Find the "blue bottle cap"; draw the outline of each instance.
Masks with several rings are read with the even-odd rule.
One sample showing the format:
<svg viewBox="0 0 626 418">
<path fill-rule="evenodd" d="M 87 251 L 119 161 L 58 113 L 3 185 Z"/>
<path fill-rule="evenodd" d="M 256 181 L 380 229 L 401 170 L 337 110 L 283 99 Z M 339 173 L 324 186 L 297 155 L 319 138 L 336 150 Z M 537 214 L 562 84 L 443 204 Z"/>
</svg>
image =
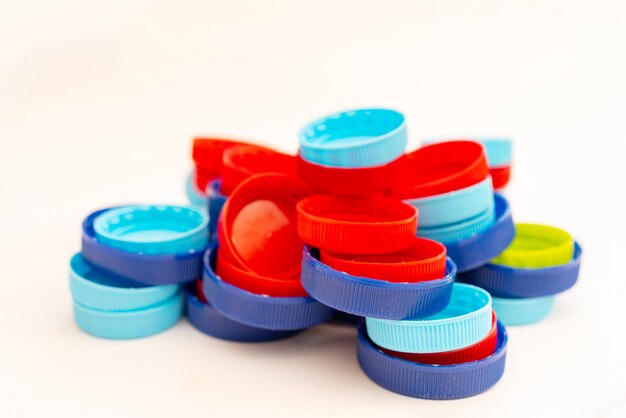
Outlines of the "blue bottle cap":
<svg viewBox="0 0 626 418">
<path fill-rule="evenodd" d="M 195 181 L 195 175 L 192 171 L 187 177 L 185 183 L 185 189 L 187 197 L 190 203 L 191 204 L 202 208 L 206 208 L 207 204 L 207 197 L 205 193 L 197 188 Z"/>
<path fill-rule="evenodd" d="M 300 144 L 300 155 L 304 159 L 317 164 L 339 167 L 366 167 L 383 165 L 395 160 L 403 154 L 407 143 L 407 134 L 404 116 L 395 110 L 375 109 L 361 109 L 342 112 L 330 115 L 317 120 L 304 127 L 299 134 Z"/>
<path fill-rule="evenodd" d="M 217 223 L 223 206 L 226 201 L 227 197 L 221 193 L 221 184 L 220 180 L 214 180 L 209 183 L 207 188 L 208 200 L 209 226 L 209 232 L 214 235 L 217 231 Z"/>
<path fill-rule="evenodd" d="M 165 205 L 131 205 L 119 207 L 102 213 L 94 220 L 93 226 L 97 239 L 103 244 L 127 251 L 149 255 L 186 253 L 193 250 L 198 251 L 207 246 L 208 242 L 208 216 L 204 210 L 192 207 Z"/>
<path fill-rule="evenodd" d="M 74 300 L 74 315 L 77 325 L 85 332 L 101 338 L 116 339 L 128 339 L 145 337 L 166 330 L 175 324 L 183 313 L 183 297 L 182 292 L 178 292 L 170 298 L 155 305 L 140 309 L 121 311 L 108 311 L 89 308 Z"/>
<path fill-rule="evenodd" d="M 508 336 L 505 328 L 499 321 L 497 325 L 498 335 L 498 340 L 495 352 L 482 360 L 452 365 L 432 365 L 416 363 L 389 355 L 385 353 L 375 346 L 367 336 L 363 322 L 358 328 L 357 356 L 360 366 L 367 376 L 377 384 L 391 391 L 412 397 L 437 400 L 444 400 L 464 398 L 477 395 L 487 390 L 496 384 L 503 375 L 505 366 Z"/>
<path fill-rule="evenodd" d="M 255 294 L 226 283 L 216 274 L 214 269 L 218 250 L 217 241 L 213 241 L 206 252 L 204 259 L 203 290 L 207 300 L 219 313 L 237 322 L 254 327 L 272 330 L 301 330 L 326 321 L 334 315 L 334 310 L 309 297 L 270 297 L 266 295 Z"/>
<path fill-rule="evenodd" d="M 191 251 L 184 254 L 149 255 L 134 253 L 108 246 L 101 243 L 97 240 L 93 227 L 94 219 L 109 209 L 102 209 L 89 214 L 82 223 L 82 244 L 81 255 L 85 260 L 99 268 L 127 279 L 149 285 L 162 285 L 183 283 L 202 277 L 202 259 L 205 248 L 198 251 Z"/>
<path fill-rule="evenodd" d="M 304 288 L 312 297 L 324 304 L 337 310 L 359 316 L 387 319 L 400 319 L 430 316 L 444 309 L 449 303 L 456 272 L 456 266 L 449 257 L 446 262 L 446 276 L 440 279 L 414 283 L 398 283 L 355 276 L 335 270 L 319 261 L 319 251 L 305 246 L 303 253 L 301 280 Z"/>
<path fill-rule="evenodd" d="M 532 324 L 540 321 L 546 318 L 552 310 L 554 303 L 554 296 L 546 296 L 544 297 L 515 299 L 503 298 L 493 298 L 493 307 L 499 320 L 501 320 L 506 326 L 527 325 Z"/>
<path fill-rule="evenodd" d="M 464 240 L 483 232 L 490 228 L 495 223 L 495 212 L 493 207 L 477 215 L 472 218 L 452 224 L 438 227 L 418 228 L 417 233 L 418 236 L 434 240 L 446 244 Z"/>
</svg>

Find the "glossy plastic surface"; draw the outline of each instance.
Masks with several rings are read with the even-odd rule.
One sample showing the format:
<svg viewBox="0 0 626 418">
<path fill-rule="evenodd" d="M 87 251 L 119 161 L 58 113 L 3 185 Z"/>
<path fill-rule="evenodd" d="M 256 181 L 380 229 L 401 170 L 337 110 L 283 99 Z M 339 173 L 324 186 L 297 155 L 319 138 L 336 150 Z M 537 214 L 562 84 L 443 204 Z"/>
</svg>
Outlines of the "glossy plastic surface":
<svg viewBox="0 0 626 418">
<path fill-rule="evenodd" d="M 507 326 L 514 326 L 534 324 L 546 318 L 552 310 L 554 305 L 554 296 L 547 296 L 545 297 L 516 299 L 500 298 L 493 298 L 493 307 L 499 319 Z"/>
<path fill-rule="evenodd" d="M 412 244 L 416 235 L 418 213 L 415 208 L 398 200 L 378 196 L 367 198 L 351 199 L 328 195 L 314 195 L 300 201 L 297 206 L 298 220 L 298 234 L 303 241 L 311 246 L 331 252 L 354 254 L 382 254 L 395 252 L 406 248 Z"/>
</svg>

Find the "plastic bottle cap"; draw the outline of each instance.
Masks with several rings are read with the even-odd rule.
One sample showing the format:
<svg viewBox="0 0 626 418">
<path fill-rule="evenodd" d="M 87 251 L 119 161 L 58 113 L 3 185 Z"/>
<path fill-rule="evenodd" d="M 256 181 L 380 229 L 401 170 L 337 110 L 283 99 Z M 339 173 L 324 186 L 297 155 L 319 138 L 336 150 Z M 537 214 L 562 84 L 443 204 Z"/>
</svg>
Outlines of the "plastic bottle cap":
<svg viewBox="0 0 626 418">
<path fill-rule="evenodd" d="M 208 243 L 208 217 L 203 210 L 192 207 L 164 205 L 132 205 L 109 210 L 100 214 L 94 221 L 93 226 L 97 239 L 104 244 L 131 252 L 147 254 L 166 254 L 185 253 L 193 250 L 198 251 L 206 247 Z"/>
<path fill-rule="evenodd" d="M 88 263 L 78 252 L 72 258 L 70 262 L 70 287 L 73 299 L 82 305 L 94 309 L 112 311 L 134 310 L 157 304 L 169 298 L 178 292 L 178 285 L 152 286 L 134 282 L 114 274 L 102 270 Z"/>
<path fill-rule="evenodd" d="M 508 298 L 531 298 L 554 295 L 563 292 L 571 287 L 577 282 L 579 273 L 582 254 L 582 249 L 579 244 L 575 242 L 575 249 L 573 258 L 569 263 L 552 267 L 538 268 L 519 268 L 489 263 L 476 269 L 471 270 L 463 274 L 460 278 L 463 282 L 475 285 L 488 291 L 493 297 Z"/>
<path fill-rule="evenodd" d="M 551 226 L 535 224 L 517 223 L 515 227 L 516 232 L 515 237 L 510 245 L 498 256 L 492 260 L 493 264 L 505 265 L 510 267 L 531 268 L 539 268 L 565 264 L 571 261 L 574 251 L 574 241 L 572 236 L 567 232 L 561 229 Z"/>
<path fill-rule="evenodd" d="M 445 352 L 433 353 L 410 353 L 400 352 L 377 347 L 382 351 L 392 356 L 413 362 L 434 365 L 449 365 L 458 364 L 481 360 L 494 353 L 497 345 L 498 335 L 496 313 L 492 310 L 492 326 L 487 336 L 475 344 L 455 350 Z"/>
<path fill-rule="evenodd" d="M 506 187 L 510 181 L 511 167 L 510 165 L 507 166 L 490 168 L 490 174 L 492 179 L 493 189 L 500 190 Z"/>
<path fill-rule="evenodd" d="M 500 298 L 493 298 L 493 307 L 499 319 L 507 326 L 529 325 L 540 321 L 546 318 L 554 307 L 554 296 L 547 296 L 545 297 L 516 299 Z"/>
<path fill-rule="evenodd" d="M 367 196 L 383 192 L 390 189 L 402 173 L 403 165 L 403 158 L 401 157 L 387 164 L 376 166 L 352 168 L 327 166 L 310 162 L 300 157 L 298 163 L 300 177 L 318 193 L 323 193 L 348 196 Z"/>
<path fill-rule="evenodd" d="M 407 137 L 405 119 L 403 115 L 397 111 L 386 109 L 359 109 L 334 114 L 324 117 L 313 122 L 303 128 L 299 135 L 300 141 L 300 153 L 303 158 L 313 163 L 339 167 L 366 167 L 384 165 L 400 157 L 403 153 L 407 143 Z"/>
<path fill-rule="evenodd" d="M 396 252 L 411 245 L 415 238 L 418 214 L 416 208 L 397 200 L 378 196 L 367 198 L 351 199 L 328 195 L 314 195 L 300 201 L 297 206 L 298 216 L 298 232 L 302 240 L 312 246 L 331 252 L 354 254 L 380 254 Z"/>
<path fill-rule="evenodd" d="M 416 353 L 432 353 L 456 350 L 476 343 L 483 339 L 489 332 L 491 328 L 492 310 L 492 301 L 489 293 L 477 287 L 465 284 L 454 283 L 452 294 L 449 305 L 437 314 L 423 319 L 411 319 L 398 321 L 372 318 L 366 318 L 367 332 L 372 341 L 379 346 L 396 351 Z"/>
<path fill-rule="evenodd" d="M 357 357 L 361 368 L 370 379 L 379 385 L 391 391 L 418 398 L 443 400 L 463 398 L 476 395 L 487 390 L 497 383 L 503 374 L 505 366 L 508 337 L 504 326 L 498 321 L 497 328 L 498 337 L 496 349 L 493 354 L 476 361 L 447 366 L 416 363 L 392 356 L 378 349 L 367 336 L 363 323 L 358 327 Z"/>
<path fill-rule="evenodd" d="M 304 297 L 308 296 L 300 281 L 300 277 L 296 276 L 292 278 L 276 278 L 269 276 L 262 276 L 253 272 L 240 268 L 234 265 L 219 252 L 217 258 L 216 272 L 224 281 L 239 288 L 244 289 L 255 294 L 266 295 L 274 297 L 289 297 L 300 296 Z"/>
<path fill-rule="evenodd" d="M 411 199 L 436 195 L 468 187 L 485 179 L 489 173 L 489 169 L 486 159 L 483 146 L 477 142 L 462 140 L 426 145 L 406 155 L 405 173 L 400 184 L 392 189 L 392 196 L 404 199 Z"/>
<path fill-rule="evenodd" d="M 292 278 L 299 275 L 303 244 L 298 236 L 296 226 L 296 203 L 311 192 L 303 182 L 283 174 L 255 174 L 239 185 L 224 204 L 218 224 L 218 239 L 225 257 L 234 264 L 258 274 L 278 278 Z"/>
<path fill-rule="evenodd" d="M 210 171 L 214 172 L 219 176 L 222 165 L 223 152 L 230 147 L 238 145 L 253 145 L 243 141 L 229 139 L 217 138 L 198 137 L 193 140 L 192 149 L 192 158 L 196 165 L 198 167 L 206 171 Z"/>
<path fill-rule="evenodd" d="M 446 249 L 444 245 L 432 240 L 421 238 L 415 238 L 412 244 L 405 249 L 393 253 L 385 254 L 368 255 L 328 253 L 321 250 L 320 257 L 322 262 L 332 268 L 352 275 L 393 282 L 415 282 L 439 279 L 445 277 L 446 261 Z"/>
<path fill-rule="evenodd" d="M 449 225 L 437 227 L 420 227 L 418 231 L 419 236 L 442 242 L 443 244 L 464 240 L 487 230 L 495 223 L 496 215 L 493 206 L 483 212 L 471 218 Z M 493 193 L 491 199 L 493 202 Z"/>
<path fill-rule="evenodd" d="M 227 149 L 223 155 L 223 166 L 221 172 L 221 189 L 223 194 L 228 195 L 242 182 L 246 179 L 255 174 L 273 172 L 282 173 L 294 178 L 298 177 L 297 157 L 281 153 L 265 148 L 249 145 L 243 146 L 234 146 Z"/>
</svg>

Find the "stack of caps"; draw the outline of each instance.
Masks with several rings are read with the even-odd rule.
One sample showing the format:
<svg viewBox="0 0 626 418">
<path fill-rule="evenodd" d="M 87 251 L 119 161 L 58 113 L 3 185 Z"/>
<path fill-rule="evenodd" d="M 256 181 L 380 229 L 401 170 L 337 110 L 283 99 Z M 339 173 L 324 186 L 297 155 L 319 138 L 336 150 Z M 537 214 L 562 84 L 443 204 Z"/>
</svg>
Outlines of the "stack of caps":
<svg viewBox="0 0 626 418">
<path fill-rule="evenodd" d="M 534 323 L 546 317 L 553 307 L 555 294 L 561 293 L 574 285 L 578 277 L 582 252 L 580 245 L 565 231 L 551 226 L 518 223 L 515 227 L 516 231 L 515 239 L 507 249 L 488 264 L 463 274 L 461 280 L 482 287 L 493 295 L 493 305 L 499 319 L 507 325 L 521 325 Z"/>
<path fill-rule="evenodd" d="M 204 211 L 190 207 L 160 206 L 126 206 L 95 211 L 83 221 L 82 250 L 70 260 L 70 286 L 74 303 L 74 315 L 78 326 L 86 332 L 100 337 L 118 339 L 143 337 L 165 330 L 177 322 L 183 311 L 183 296 L 178 285 L 200 277 L 202 256 L 208 245 L 208 218 Z"/>
<path fill-rule="evenodd" d="M 445 244 L 449 255 L 457 264 L 458 272 L 465 272 L 485 264 L 498 255 L 510 244 L 514 236 L 514 227 L 508 203 L 504 197 L 494 193 L 483 145 L 472 141 L 451 141 L 427 145 L 407 155 L 402 179 L 390 191 L 391 196 L 401 199 L 417 208 L 420 214 L 420 227 L 417 232 L 418 236 L 433 239 Z"/>
</svg>

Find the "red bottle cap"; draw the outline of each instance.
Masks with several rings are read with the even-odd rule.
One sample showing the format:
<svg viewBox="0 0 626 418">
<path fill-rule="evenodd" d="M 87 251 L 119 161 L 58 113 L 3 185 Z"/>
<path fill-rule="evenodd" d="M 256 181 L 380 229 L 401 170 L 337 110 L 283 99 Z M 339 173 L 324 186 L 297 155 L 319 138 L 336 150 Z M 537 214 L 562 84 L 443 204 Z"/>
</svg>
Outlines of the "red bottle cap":
<svg viewBox="0 0 626 418">
<path fill-rule="evenodd" d="M 468 187 L 485 179 L 489 173 L 489 169 L 483 147 L 480 143 L 466 140 L 460 140 L 431 144 L 420 148 L 406 155 L 405 160 L 404 174 L 400 180 L 400 184 L 392 189 L 391 196 L 402 199 L 411 199 L 436 195 Z"/>
<path fill-rule="evenodd" d="M 490 331 L 487 336 L 477 343 L 470 346 L 455 350 L 446 352 L 432 353 L 411 353 L 399 352 L 379 347 L 377 348 L 390 355 L 410 361 L 423 364 L 452 365 L 481 360 L 493 354 L 497 345 L 497 322 L 495 312 L 492 311 L 492 326 Z"/>
<path fill-rule="evenodd" d="M 417 209 L 398 200 L 379 196 L 364 198 L 349 198 L 326 195 L 314 195 L 300 201 L 297 206 L 298 216 L 298 233 L 302 240 L 312 246 L 330 252 L 353 254 L 379 254 L 392 253 L 408 247 L 414 242 L 417 228 Z"/>
<path fill-rule="evenodd" d="M 267 276 L 263 276 L 239 267 L 230 262 L 225 256 L 222 251 L 219 251 L 217 257 L 216 272 L 224 281 L 237 287 L 256 294 L 266 295 L 274 297 L 291 297 L 308 296 L 307 292 L 303 289 L 299 276 L 285 279 Z"/>
<path fill-rule="evenodd" d="M 275 172 L 282 173 L 294 178 L 298 178 L 297 157 L 281 153 L 265 148 L 249 145 L 229 147 L 224 153 L 222 160 L 221 181 L 221 189 L 224 194 L 228 195 L 242 182 L 254 174 Z"/>
<path fill-rule="evenodd" d="M 354 196 L 365 196 L 375 194 L 390 189 L 397 179 L 402 175 L 403 161 L 402 157 L 387 164 L 379 166 L 356 168 L 333 167 L 312 163 L 302 158 L 298 158 L 298 167 L 301 178 L 317 192 L 339 195 Z"/>
<path fill-rule="evenodd" d="M 445 276 L 446 258 L 446 247 L 441 243 L 428 239 L 416 237 L 410 246 L 400 251 L 388 254 L 366 255 L 354 255 L 329 253 L 321 251 L 320 256 L 323 263 L 337 270 L 356 276 L 364 277 L 392 282 L 416 282 L 440 279 Z"/>
<path fill-rule="evenodd" d="M 236 145 L 250 145 L 246 142 L 226 139 L 198 137 L 193 139 L 192 150 L 192 158 L 196 167 L 196 184 L 199 190 L 204 191 L 208 182 L 216 178 L 220 177 L 222 166 L 222 158 L 224 150 Z"/>
<path fill-rule="evenodd" d="M 249 270 L 259 275 L 277 278 L 289 278 L 298 277 L 300 273 L 303 245 L 297 233 L 296 220 L 296 203 L 311 193 L 310 189 L 301 181 L 283 174 L 266 173 L 252 176 L 240 184 L 231 194 L 223 206 L 218 223 L 218 240 L 220 244 L 220 251 L 231 263 L 240 268 Z"/>
<path fill-rule="evenodd" d="M 504 188 L 508 183 L 510 179 L 511 166 L 509 164 L 508 166 L 496 167 L 490 169 L 490 173 L 492 178 L 493 188 L 496 190 Z"/>
<path fill-rule="evenodd" d="M 202 303 L 207 304 L 208 304 L 208 302 L 204 294 L 202 281 L 201 279 L 197 279 L 194 283 L 193 293 Z"/>
</svg>

